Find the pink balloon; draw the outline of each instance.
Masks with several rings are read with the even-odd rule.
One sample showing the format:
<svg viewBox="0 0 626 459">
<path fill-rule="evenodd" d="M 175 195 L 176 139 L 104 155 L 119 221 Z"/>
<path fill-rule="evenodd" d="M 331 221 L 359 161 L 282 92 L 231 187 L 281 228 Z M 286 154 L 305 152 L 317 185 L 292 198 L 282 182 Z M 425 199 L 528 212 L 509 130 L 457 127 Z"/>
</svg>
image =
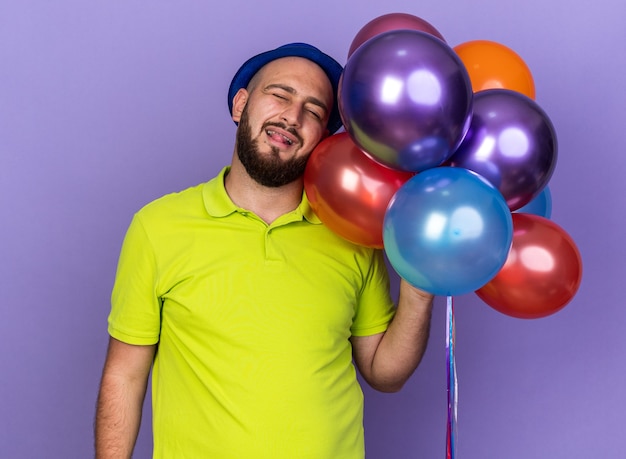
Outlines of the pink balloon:
<svg viewBox="0 0 626 459">
<path fill-rule="evenodd" d="M 441 34 L 436 28 L 426 21 L 416 16 L 404 13 L 390 13 L 378 17 L 369 22 L 361 28 L 354 38 L 349 50 L 348 57 L 363 43 L 369 39 L 384 32 L 401 29 L 406 29 L 415 30 L 431 34 L 445 42 L 445 40 Z"/>
</svg>

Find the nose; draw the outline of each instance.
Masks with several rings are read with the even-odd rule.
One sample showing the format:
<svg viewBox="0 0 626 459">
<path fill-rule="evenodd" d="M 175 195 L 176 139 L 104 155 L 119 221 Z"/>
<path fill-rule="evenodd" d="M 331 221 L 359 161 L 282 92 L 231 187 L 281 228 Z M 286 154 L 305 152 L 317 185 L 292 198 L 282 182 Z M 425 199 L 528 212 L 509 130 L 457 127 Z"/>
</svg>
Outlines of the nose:
<svg viewBox="0 0 626 459">
<path fill-rule="evenodd" d="M 283 119 L 287 125 L 294 127 L 299 127 L 301 123 L 301 118 L 303 114 L 303 108 L 298 104 L 292 103 L 284 109 L 281 115 L 281 119 Z"/>
</svg>

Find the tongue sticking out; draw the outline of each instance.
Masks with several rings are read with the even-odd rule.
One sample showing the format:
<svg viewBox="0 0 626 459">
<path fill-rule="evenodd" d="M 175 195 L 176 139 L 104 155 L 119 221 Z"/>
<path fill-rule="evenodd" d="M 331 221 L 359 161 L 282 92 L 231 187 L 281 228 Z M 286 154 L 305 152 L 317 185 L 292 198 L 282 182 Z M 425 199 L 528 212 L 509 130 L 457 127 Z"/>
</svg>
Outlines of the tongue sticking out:
<svg viewBox="0 0 626 459">
<path fill-rule="evenodd" d="M 294 143 L 288 138 L 274 131 L 268 129 L 267 133 L 270 138 L 274 141 L 288 146 L 293 144 L 291 143 Z"/>
</svg>

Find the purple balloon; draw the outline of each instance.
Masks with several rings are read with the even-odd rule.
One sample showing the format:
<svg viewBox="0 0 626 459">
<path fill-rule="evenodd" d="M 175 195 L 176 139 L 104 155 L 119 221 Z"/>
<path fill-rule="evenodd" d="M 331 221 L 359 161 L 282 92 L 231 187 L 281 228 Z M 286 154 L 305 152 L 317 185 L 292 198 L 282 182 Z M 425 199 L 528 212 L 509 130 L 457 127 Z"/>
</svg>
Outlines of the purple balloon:
<svg viewBox="0 0 626 459">
<path fill-rule="evenodd" d="M 474 96 L 473 114 L 470 127 L 465 138 L 457 150 L 451 157 L 448 164 L 454 167 L 462 167 L 473 171 L 481 175 L 502 193 L 510 210 L 514 211 L 527 204 L 537 196 L 549 181 L 556 165 L 557 153 L 557 139 L 553 125 L 547 115 L 534 100 L 518 92 L 505 89 L 491 89 L 477 92 Z"/>
<path fill-rule="evenodd" d="M 393 30 L 372 37 L 355 50 L 347 62 L 340 82 L 338 103 L 344 126 L 357 146 L 376 161 L 395 169 L 413 172 L 418 172 L 441 164 L 450 157 L 460 144 L 469 126 L 473 96 L 471 84 L 466 68 L 453 49 L 441 40 L 428 33 L 415 30 Z"/>
</svg>

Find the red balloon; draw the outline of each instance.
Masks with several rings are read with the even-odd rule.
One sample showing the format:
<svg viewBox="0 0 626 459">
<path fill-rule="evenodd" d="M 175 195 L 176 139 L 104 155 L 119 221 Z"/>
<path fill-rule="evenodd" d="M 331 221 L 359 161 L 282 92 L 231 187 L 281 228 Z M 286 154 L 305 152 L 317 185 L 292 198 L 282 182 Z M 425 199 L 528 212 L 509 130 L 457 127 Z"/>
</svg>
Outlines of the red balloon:
<svg viewBox="0 0 626 459">
<path fill-rule="evenodd" d="M 383 248 L 383 221 L 388 203 L 399 188 L 414 175 L 413 173 L 390 169 L 374 161 L 355 145 L 348 133 L 344 132 L 325 138 L 314 150 L 309 158 L 304 176 L 304 187 L 312 208 L 323 223 L 340 236 L 356 244 L 377 248 Z"/>
<path fill-rule="evenodd" d="M 578 290 L 582 276 L 582 263 L 581 256 L 573 240 L 560 226 L 548 219 L 537 215 L 521 213 L 513 213 L 513 242 L 506 263 L 492 280 L 475 292 L 484 302 L 501 313 L 514 317 L 527 319 L 544 317 L 557 312 L 567 305 Z"/>
<path fill-rule="evenodd" d="M 428 33 L 440 39 L 445 42 L 444 38 L 438 30 L 428 22 L 416 16 L 404 13 L 390 13 L 378 17 L 369 22 L 361 28 L 353 40 L 348 53 L 348 58 L 362 44 L 369 39 L 384 32 L 395 30 L 404 29 L 415 30 Z"/>
</svg>

